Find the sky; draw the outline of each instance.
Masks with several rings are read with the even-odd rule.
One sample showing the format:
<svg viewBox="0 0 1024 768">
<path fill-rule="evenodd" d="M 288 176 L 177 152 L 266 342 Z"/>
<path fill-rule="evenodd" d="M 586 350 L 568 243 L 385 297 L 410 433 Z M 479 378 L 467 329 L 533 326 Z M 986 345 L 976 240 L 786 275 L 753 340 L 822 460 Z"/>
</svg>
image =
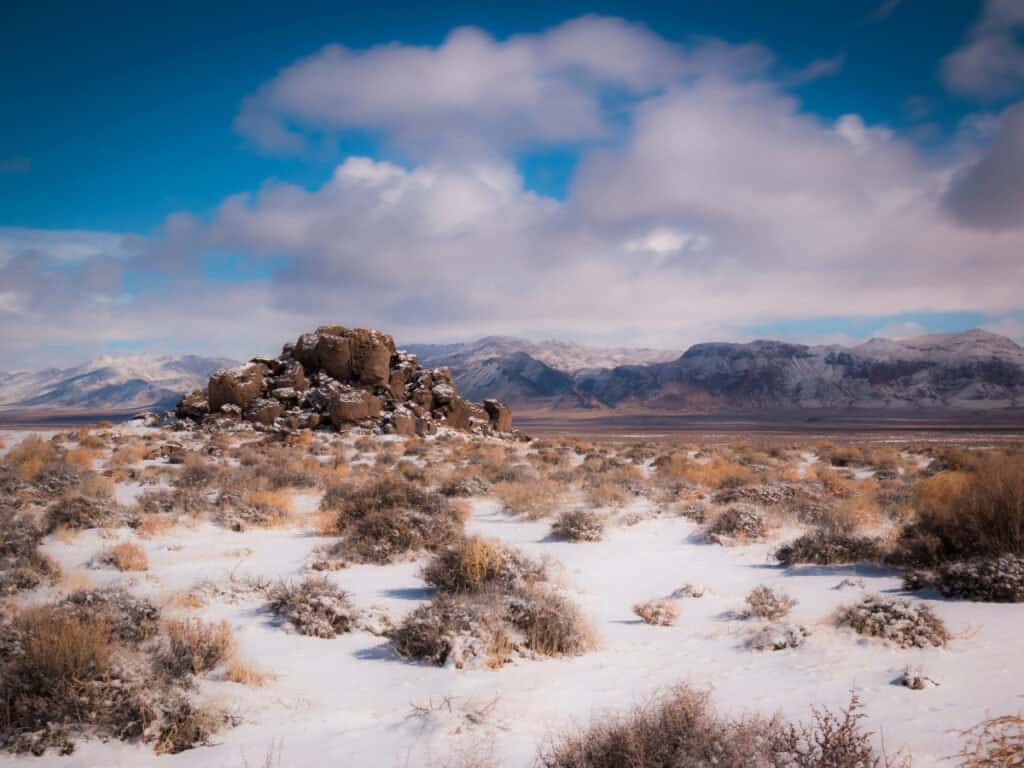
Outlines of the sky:
<svg viewBox="0 0 1024 768">
<path fill-rule="evenodd" d="M 822 344 L 983 326 L 1024 342 L 1024 0 L 934 0 L 598 2 L 442 3 L 179 3 L 163 8 L 128 2 L 56 3 L 43 1 L 8 10 L 0 35 L 0 370 L 73 364 L 99 354 L 148 352 L 244 355 L 269 352 L 300 332 L 330 322 L 394 332 L 399 343 L 455 341 L 496 334 L 678 349 L 699 341 L 774 337 Z"/>
</svg>

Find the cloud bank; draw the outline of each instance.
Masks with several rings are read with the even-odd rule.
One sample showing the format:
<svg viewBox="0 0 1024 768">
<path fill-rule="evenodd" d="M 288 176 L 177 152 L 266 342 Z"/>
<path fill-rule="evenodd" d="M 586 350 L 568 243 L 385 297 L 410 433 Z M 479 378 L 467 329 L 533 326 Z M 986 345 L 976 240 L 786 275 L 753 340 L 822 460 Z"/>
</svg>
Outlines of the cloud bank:
<svg viewBox="0 0 1024 768">
<path fill-rule="evenodd" d="M 994 117 L 995 140 L 931 157 L 890 129 L 852 114 L 828 122 L 806 112 L 791 91 L 795 82 L 762 47 L 706 39 L 679 46 L 622 20 L 586 16 L 535 35 L 495 40 L 479 29 L 457 29 L 437 48 L 386 45 L 359 52 L 332 45 L 278 73 L 243 104 L 235 128 L 268 150 L 299 151 L 313 138 L 352 129 L 378 131 L 402 162 L 350 156 L 315 190 L 275 181 L 228 198 L 207 215 L 174 214 L 150 237 L 0 230 L 0 318 L 4 359 L 27 365 L 45 361 L 50 345 L 143 344 L 243 355 L 323 322 L 375 325 L 394 331 L 402 341 L 455 339 L 495 333 L 565 336 L 592 342 L 682 347 L 697 340 L 741 337 L 747 328 L 781 319 L 971 311 L 1011 319 L 1024 309 L 1024 233 L 1020 229 L 1023 107 L 1010 107 Z M 513 160 L 516 149 L 570 143 L 580 154 L 566 199 L 549 198 L 528 190 Z M 222 280 L 223 264 L 246 266 L 248 279 Z M 810 64 L 815 76 L 832 74 L 842 58 L 827 66 Z"/>
</svg>

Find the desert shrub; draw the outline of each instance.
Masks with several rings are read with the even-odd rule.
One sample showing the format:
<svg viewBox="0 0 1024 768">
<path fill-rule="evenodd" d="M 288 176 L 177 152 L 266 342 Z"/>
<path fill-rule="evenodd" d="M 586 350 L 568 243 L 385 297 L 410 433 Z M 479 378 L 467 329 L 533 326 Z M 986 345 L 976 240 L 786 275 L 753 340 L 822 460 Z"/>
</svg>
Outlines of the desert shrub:
<svg viewBox="0 0 1024 768">
<path fill-rule="evenodd" d="M 162 514 L 182 514 L 193 517 L 208 513 L 213 506 L 206 493 L 198 489 L 177 489 L 170 490 L 147 491 L 137 498 L 137 506 L 143 515 Z"/>
<path fill-rule="evenodd" d="M 840 609 L 836 618 L 838 626 L 848 626 L 861 635 L 880 638 L 905 648 L 914 647 L 923 648 L 931 646 L 943 647 L 951 636 L 944 623 L 928 606 L 903 599 L 893 599 L 870 594 L 856 604 Z"/>
<path fill-rule="evenodd" d="M 110 478 L 92 471 L 84 471 L 80 475 L 75 489 L 76 493 L 82 496 L 91 498 L 108 500 L 113 499 L 115 490 L 115 482 Z"/>
<path fill-rule="evenodd" d="M 439 488 L 439 492 L 448 497 L 463 497 L 482 496 L 490 493 L 493 487 L 491 483 L 483 478 L 476 475 L 459 475 L 446 480 Z"/>
<path fill-rule="evenodd" d="M 958 760 L 960 768 L 1019 768 L 1024 765 L 1024 717 L 1019 714 L 989 718 L 959 733 L 966 742 L 963 748 L 951 758 Z"/>
<path fill-rule="evenodd" d="M 759 585 L 750 592 L 745 599 L 747 607 L 745 611 L 748 617 L 755 617 L 765 620 L 775 622 L 785 618 L 796 604 L 796 600 L 786 594 L 778 592 L 764 585 Z"/>
<path fill-rule="evenodd" d="M 363 562 L 386 563 L 405 553 L 422 550 L 436 552 L 458 539 L 464 524 L 458 511 L 444 495 L 424 489 L 395 473 L 357 486 L 348 486 L 343 490 L 336 488 L 327 493 L 321 503 L 321 508 L 337 513 L 335 526 L 342 539 L 342 548 L 352 559 Z"/>
<path fill-rule="evenodd" d="M 268 675 L 236 658 L 232 658 L 228 663 L 226 673 L 226 679 L 237 684 L 253 687 L 261 687 L 268 681 Z"/>
<path fill-rule="evenodd" d="M 60 527 L 77 530 L 115 526 L 130 521 L 125 511 L 112 502 L 100 501 L 82 496 L 71 496 L 54 502 L 46 509 L 46 528 L 49 533 Z"/>
<path fill-rule="evenodd" d="M 230 625 L 226 622 L 213 623 L 191 618 L 166 622 L 166 643 L 160 658 L 161 664 L 168 674 L 175 678 L 189 674 L 202 675 L 210 671 L 230 657 L 234 649 L 234 640 Z"/>
<path fill-rule="evenodd" d="M 538 754 L 536 765 L 540 768 L 678 768 L 684 766 L 717 766 L 721 768 L 880 768 L 884 761 L 873 749 L 871 734 L 860 726 L 863 716 L 859 700 L 854 696 L 846 709 L 837 714 L 825 709 L 813 709 L 811 722 L 791 724 L 778 717 L 767 719 L 755 717 L 728 720 L 715 710 L 708 693 L 684 685 L 677 687 L 623 716 L 613 716 L 595 721 L 589 727 L 550 737 Z"/>
<path fill-rule="evenodd" d="M 504 592 L 510 592 L 527 584 L 543 579 L 545 575 L 543 565 L 532 561 L 527 557 L 495 540 L 473 536 L 464 538 L 457 544 L 436 555 L 424 569 L 424 579 L 428 584 L 446 592 L 476 592 L 486 588 L 497 588 Z"/>
<path fill-rule="evenodd" d="M 301 634 L 323 638 L 331 638 L 352 630 L 358 615 L 347 593 L 325 578 L 310 577 L 295 585 L 283 581 L 270 590 L 270 610 L 280 619 L 289 623 Z"/>
<path fill-rule="evenodd" d="M 668 481 L 685 480 L 691 462 L 685 452 L 673 451 L 656 457 L 652 463 L 655 479 L 662 481 Z"/>
<path fill-rule="evenodd" d="M 230 492 L 223 492 L 218 495 L 216 506 L 216 518 L 221 525 L 235 531 L 242 531 L 254 527 L 271 527 L 285 524 L 295 514 L 291 495 L 284 491 L 261 490 L 246 493 Z"/>
<path fill-rule="evenodd" d="M 441 666 L 449 663 L 458 668 L 472 663 L 493 658 L 497 649 L 503 654 L 507 654 L 508 633 L 501 598 L 494 593 L 456 594 L 440 594 L 428 605 L 420 606 L 407 615 L 392 635 L 392 646 L 399 656 Z"/>
<path fill-rule="evenodd" d="M 831 449 L 827 456 L 821 456 L 822 460 L 827 460 L 833 467 L 848 467 L 857 464 L 863 463 L 863 455 L 860 449 L 851 446 L 836 446 Z"/>
<path fill-rule="evenodd" d="M 46 580 L 53 580 L 59 574 L 59 570 L 55 564 L 39 552 L 38 546 L 45 533 L 32 516 L 12 508 L 0 505 L 0 596 L 6 596 L 21 590 L 34 588 Z"/>
<path fill-rule="evenodd" d="M 164 698 L 156 705 L 158 716 L 155 728 L 149 728 L 153 732 L 154 750 L 157 754 L 176 754 L 200 745 L 209 744 L 211 738 L 224 724 L 226 720 L 224 713 L 212 706 L 199 706 L 182 693 L 176 692 L 170 696 Z"/>
<path fill-rule="evenodd" d="M 678 608 L 674 600 L 664 599 L 657 599 L 634 605 L 632 610 L 645 624 L 660 626 L 671 626 L 677 620 L 679 613 Z"/>
<path fill-rule="evenodd" d="M 774 558 L 787 567 L 798 564 L 833 565 L 837 564 L 867 562 L 878 562 L 883 556 L 882 542 L 877 539 L 858 535 L 838 528 L 821 526 L 803 534 L 796 539 L 781 546 L 774 551 Z"/>
<path fill-rule="evenodd" d="M 146 571 L 148 567 L 148 559 L 145 551 L 138 545 L 131 542 L 123 542 L 114 546 L 104 555 L 104 559 L 119 570 L 124 571 Z"/>
<path fill-rule="evenodd" d="M 1013 555 L 1005 555 L 997 558 L 980 558 L 963 562 L 946 563 L 940 566 L 934 583 L 944 596 L 978 601 L 1014 603 L 1024 602 L 1024 557 Z"/>
<path fill-rule="evenodd" d="M 26 437 L 8 451 L 3 460 L 7 464 L 15 468 L 21 477 L 27 480 L 37 479 L 44 471 L 48 467 L 60 461 L 60 453 L 52 443 L 44 440 L 38 435 L 33 434 Z"/>
<path fill-rule="evenodd" d="M 80 469 L 87 470 L 91 470 L 98 456 L 97 451 L 87 447 L 78 447 L 67 452 L 65 459 L 68 463 Z"/>
<path fill-rule="evenodd" d="M 133 466 L 139 462 L 144 458 L 146 451 L 145 447 L 140 440 L 132 440 L 114 449 L 106 465 L 111 468 L 123 468 Z"/>
<path fill-rule="evenodd" d="M 533 587 L 516 594 L 509 603 L 507 616 L 511 624 L 524 633 L 526 647 L 540 655 L 554 656 L 582 654 L 594 646 L 593 630 L 577 606 L 570 600 L 550 589 Z"/>
<path fill-rule="evenodd" d="M 158 634 L 160 626 L 160 610 L 146 599 L 136 597 L 121 588 L 109 587 L 101 589 L 83 590 L 74 592 L 52 607 L 55 612 L 81 623 L 100 621 L 108 628 L 112 636 L 127 646 L 137 646 Z"/>
<path fill-rule="evenodd" d="M 203 488 L 210 486 L 217 477 L 218 473 L 217 467 L 200 454 L 191 452 L 184 455 L 182 467 L 175 476 L 173 482 L 176 488 L 190 489 Z"/>
<path fill-rule="evenodd" d="M 551 535 L 556 538 L 579 542 L 593 542 L 600 541 L 604 533 L 604 522 L 600 515 L 592 511 L 584 509 L 572 509 L 561 512 L 551 527 Z"/>
<path fill-rule="evenodd" d="M 546 478 L 540 479 L 535 478 L 523 480 L 503 480 L 496 483 L 493 488 L 493 492 L 507 514 L 522 516 L 532 519 L 538 519 L 553 513 L 560 503 L 562 493 L 561 486 L 553 480 Z"/>
<path fill-rule="evenodd" d="M 157 752 L 178 752 L 206 741 L 225 720 L 193 704 L 187 697 L 155 676 L 145 657 L 133 657 L 122 645 L 103 618 L 82 618 L 55 606 L 41 606 L 18 613 L 12 620 L 0 627 L 0 748 L 40 755 L 51 747 L 68 754 L 74 747 L 74 739 L 82 734 L 123 740 L 140 739 L 154 743 Z"/>
<path fill-rule="evenodd" d="M 1006 554 L 1024 556 L 1024 455 L 1008 455 L 990 453 L 977 458 L 977 464 L 972 471 L 943 473 L 919 482 L 914 489 L 915 520 L 903 529 L 896 547 L 896 556 L 900 561 L 917 565 L 933 565 L 940 562 L 986 556 L 995 557 Z"/>
<path fill-rule="evenodd" d="M 780 651 L 800 647 L 808 636 L 809 632 L 803 625 L 779 624 L 770 624 L 759 629 L 748 641 L 748 647 L 753 650 L 760 651 Z"/>
<path fill-rule="evenodd" d="M 726 543 L 732 540 L 752 540 L 761 538 L 765 532 L 765 521 L 763 513 L 755 507 L 748 505 L 734 505 L 721 512 L 706 529 L 705 536 L 707 540 L 716 543 Z"/>
<path fill-rule="evenodd" d="M 702 464 L 695 462 L 689 464 L 683 474 L 683 479 L 698 485 L 719 489 L 738 487 L 754 483 L 759 477 L 748 467 L 715 455 L 710 461 Z"/>
</svg>

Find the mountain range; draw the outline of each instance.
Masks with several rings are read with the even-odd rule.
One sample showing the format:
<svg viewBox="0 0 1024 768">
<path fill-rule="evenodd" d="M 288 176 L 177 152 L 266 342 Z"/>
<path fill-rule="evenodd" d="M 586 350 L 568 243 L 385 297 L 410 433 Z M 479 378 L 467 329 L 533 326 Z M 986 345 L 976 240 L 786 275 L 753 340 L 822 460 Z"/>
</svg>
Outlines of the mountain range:
<svg viewBox="0 0 1024 768">
<path fill-rule="evenodd" d="M 132 355 L 128 356 L 104 356 L 75 367 L 63 369 L 51 368 L 41 370 L 0 373 L 0 407 L 22 411 L 45 410 L 112 411 L 159 410 L 172 408 L 185 392 L 204 386 L 211 372 L 219 368 L 237 365 L 234 360 L 192 355 L 172 356 Z"/>
<path fill-rule="evenodd" d="M 743 343 L 700 343 L 667 360 L 661 351 L 641 350 L 655 359 L 630 359 L 629 350 L 618 350 L 621 364 L 592 366 L 590 362 L 611 358 L 598 349 L 589 356 L 549 354 L 544 344 L 503 338 L 500 344 L 488 344 L 486 339 L 462 345 L 413 347 L 426 366 L 449 365 L 459 386 L 470 397 L 496 396 L 520 410 L 632 410 L 683 413 L 709 413 L 758 409 L 873 408 L 994 409 L 1024 405 L 1024 349 L 1007 337 L 979 329 L 969 331 L 894 339 L 873 338 L 857 345 L 808 345 L 766 340 Z"/>
<path fill-rule="evenodd" d="M 994 410 L 1024 406 L 1024 349 L 1009 338 L 982 330 L 894 339 L 874 338 L 856 345 L 808 345 L 766 340 L 743 343 L 700 343 L 682 352 L 643 348 L 597 348 L 559 341 L 534 341 L 505 337 L 489 337 L 466 343 L 407 346 L 428 367 L 450 367 L 460 392 L 473 401 L 497 397 L 519 413 L 608 414 L 637 413 L 709 414 L 759 410 L 864 409 Z M 118 357 L 102 357 L 74 368 L 0 373 L 0 411 L 95 411 L 120 412 L 171 409 L 183 393 L 204 386 L 211 371 L 238 364 L 227 358 L 135 355 Z"/>
</svg>

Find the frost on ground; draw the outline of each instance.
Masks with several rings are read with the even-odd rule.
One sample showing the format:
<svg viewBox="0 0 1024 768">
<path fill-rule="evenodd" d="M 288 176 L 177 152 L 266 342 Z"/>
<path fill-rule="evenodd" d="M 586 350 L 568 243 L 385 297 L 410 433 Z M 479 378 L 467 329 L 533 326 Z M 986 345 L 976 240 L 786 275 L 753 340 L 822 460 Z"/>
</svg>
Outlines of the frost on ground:
<svg viewBox="0 0 1024 768">
<path fill-rule="evenodd" d="M 35 438 L 5 433 L 0 470 L 0 671 L 55 674 L 39 638 L 74 630 L 92 655 L 62 657 L 75 674 L 58 678 L 81 702 L 98 701 L 95 720 L 62 710 L 62 726 L 45 724 L 60 707 L 36 689 L 34 703 L 19 699 L 30 725 L 0 753 L 0 766 L 261 766 L 267 753 L 279 754 L 280 766 L 455 766 L 463 755 L 487 755 L 495 766 L 532 766 L 542 745 L 592 723 L 617 722 L 684 685 L 711 692 L 718 722 L 741 723 L 778 714 L 793 723 L 807 722 L 813 706 L 840 712 L 855 692 L 874 744 L 912 754 L 915 766 L 936 765 L 965 747 L 958 730 L 1021 707 L 1023 603 L 979 601 L 1016 599 L 1021 555 L 1003 516 L 954 529 L 943 498 L 969 510 L 985 477 L 1013 488 L 1012 465 L 980 466 L 977 454 L 924 445 L 880 448 L 622 445 L 566 440 L 515 442 L 442 433 L 425 440 L 364 434 L 166 431 L 137 424 Z M 909 569 L 926 569 L 937 588 L 903 589 Z M 976 509 L 992 509 L 996 497 L 984 497 Z"/>
</svg>

